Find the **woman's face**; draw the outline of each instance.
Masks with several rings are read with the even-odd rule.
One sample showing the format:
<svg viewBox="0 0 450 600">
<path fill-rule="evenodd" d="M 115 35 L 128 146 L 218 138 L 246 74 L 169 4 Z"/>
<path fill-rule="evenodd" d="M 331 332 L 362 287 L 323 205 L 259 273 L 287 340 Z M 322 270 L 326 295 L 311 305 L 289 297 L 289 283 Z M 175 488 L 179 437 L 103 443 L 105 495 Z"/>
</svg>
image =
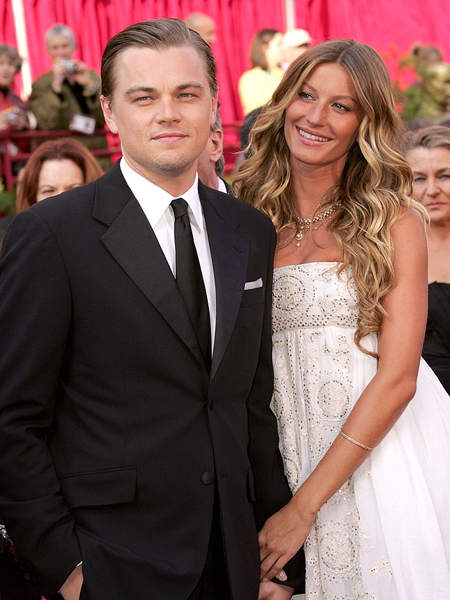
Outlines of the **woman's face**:
<svg viewBox="0 0 450 600">
<path fill-rule="evenodd" d="M 0 88 L 6 88 L 12 85 L 16 71 L 16 66 L 6 55 L 0 56 Z"/>
<path fill-rule="evenodd" d="M 450 150 L 443 148 L 429 148 L 419 147 L 413 149 L 408 153 L 407 158 L 410 163 L 413 172 L 414 180 L 412 197 L 423 205 L 428 211 L 432 225 L 437 225 L 450 222 Z"/>
<path fill-rule="evenodd" d="M 358 102 L 354 87 L 349 75 L 341 65 L 333 63 L 325 63 L 316 67 L 302 85 L 298 93 L 286 110 L 284 133 L 290 152 L 292 166 L 301 164 L 315 166 L 333 165 L 342 171 L 348 154 L 356 139 L 363 116 L 363 112 Z"/>
<path fill-rule="evenodd" d="M 52 159 L 44 162 L 39 175 L 38 188 L 36 198 L 37 202 L 49 197 L 56 195 L 73 188 L 78 187 L 84 184 L 84 179 L 82 170 L 76 163 L 69 159 L 62 159 L 60 160 Z"/>
</svg>

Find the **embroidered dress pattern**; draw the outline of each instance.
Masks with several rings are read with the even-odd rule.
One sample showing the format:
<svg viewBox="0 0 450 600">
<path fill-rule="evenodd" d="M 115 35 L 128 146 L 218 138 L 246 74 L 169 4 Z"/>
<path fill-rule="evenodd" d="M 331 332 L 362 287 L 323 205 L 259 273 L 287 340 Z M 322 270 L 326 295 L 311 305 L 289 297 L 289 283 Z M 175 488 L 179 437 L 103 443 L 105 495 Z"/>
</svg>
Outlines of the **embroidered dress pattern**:
<svg viewBox="0 0 450 600">
<path fill-rule="evenodd" d="M 337 263 L 310 263 L 275 269 L 273 295 L 273 356 L 275 379 L 272 409 L 278 420 L 281 451 L 291 491 L 295 493 L 319 462 L 335 439 L 361 393 L 376 373 L 377 360 L 356 348 L 354 338 L 358 315 L 356 290 L 351 274 L 344 272 L 337 276 Z M 424 419 L 414 413 L 414 404 L 427 406 L 417 395 L 392 430 L 355 473 L 321 508 L 304 546 L 306 558 L 306 600 L 417 600 L 427 597 L 417 574 L 424 568 L 412 571 L 403 547 L 404 543 L 395 532 L 397 522 L 400 531 L 415 531 L 415 522 L 430 518 L 426 511 L 418 510 L 415 496 L 419 491 L 415 488 L 407 489 L 406 477 L 398 486 L 396 481 L 408 466 L 397 464 L 401 455 L 408 460 L 417 450 L 409 447 L 408 419 L 422 425 Z M 447 407 L 439 442 L 448 444 L 449 411 Z M 364 347 L 373 352 L 377 351 L 376 335 L 364 337 Z M 449 399 L 438 390 L 436 403 L 445 406 Z M 433 578 L 445 581 L 449 573 L 448 566 Z M 390 553 L 400 568 L 400 573 L 393 573 Z M 424 560 L 430 564 L 419 546 L 417 564 Z M 444 599 L 437 584 L 433 598 Z M 437 385 L 426 380 L 424 385 L 429 390 Z M 435 581 L 426 573 L 425 580 L 428 586 Z M 419 381 L 430 376 L 426 363 L 423 368 L 428 370 Z M 417 463 L 424 458 L 419 448 Z M 438 557 L 442 568 L 445 554 Z M 425 472 L 432 467 L 419 465 Z M 426 488 L 424 495 L 428 502 L 429 492 Z M 398 506 L 405 506 L 404 515 Z M 431 501 L 429 511 L 435 510 Z"/>
</svg>

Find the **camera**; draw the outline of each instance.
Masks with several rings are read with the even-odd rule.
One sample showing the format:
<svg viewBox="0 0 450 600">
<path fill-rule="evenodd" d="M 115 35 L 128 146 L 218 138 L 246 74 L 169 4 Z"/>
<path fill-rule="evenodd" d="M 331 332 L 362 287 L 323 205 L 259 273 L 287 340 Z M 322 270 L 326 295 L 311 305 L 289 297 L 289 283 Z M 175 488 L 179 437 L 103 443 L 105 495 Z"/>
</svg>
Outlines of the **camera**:
<svg viewBox="0 0 450 600">
<path fill-rule="evenodd" d="M 65 70 L 67 74 L 74 74 L 77 70 L 78 67 L 76 62 L 72 60 L 65 60 L 63 61 L 65 69 Z"/>
</svg>

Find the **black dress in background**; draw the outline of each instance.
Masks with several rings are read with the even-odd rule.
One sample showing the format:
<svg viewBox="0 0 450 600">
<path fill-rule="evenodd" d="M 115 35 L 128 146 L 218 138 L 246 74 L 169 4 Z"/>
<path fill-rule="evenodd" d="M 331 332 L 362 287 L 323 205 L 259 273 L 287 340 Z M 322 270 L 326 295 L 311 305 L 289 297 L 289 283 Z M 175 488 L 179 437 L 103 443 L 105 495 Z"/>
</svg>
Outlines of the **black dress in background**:
<svg viewBox="0 0 450 600">
<path fill-rule="evenodd" d="M 434 282 L 428 285 L 429 304 L 428 309 L 428 317 L 425 337 L 422 355 L 425 360 L 433 370 L 446 390 L 450 395 L 450 283 L 444 283 Z"/>
</svg>

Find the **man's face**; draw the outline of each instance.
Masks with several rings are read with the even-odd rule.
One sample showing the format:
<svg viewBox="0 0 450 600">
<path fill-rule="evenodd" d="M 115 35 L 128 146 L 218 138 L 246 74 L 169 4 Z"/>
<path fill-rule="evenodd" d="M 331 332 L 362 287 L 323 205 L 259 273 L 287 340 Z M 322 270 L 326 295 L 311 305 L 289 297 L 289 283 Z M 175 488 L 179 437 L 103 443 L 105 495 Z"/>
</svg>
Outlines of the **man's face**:
<svg viewBox="0 0 450 600">
<path fill-rule="evenodd" d="M 174 195 L 184 192 L 194 181 L 198 158 L 207 144 L 211 125 L 214 123 L 217 101 L 212 95 L 203 58 L 191 47 L 173 47 L 160 51 L 139 47 L 130 47 L 119 54 L 115 67 L 115 85 L 111 104 L 102 97 L 102 105 L 106 121 L 111 130 L 120 136 L 123 155 L 131 167 L 146 178 Z"/>
<path fill-rule="evenodd" d="M 47 50 L 54 63 L 56 58 L 70 60 L 75 49 L 75 47 L 71 40 L 67 36 L 60 34 L 54 34 L 48 39 L 47 46 Z"/>
</svg>

